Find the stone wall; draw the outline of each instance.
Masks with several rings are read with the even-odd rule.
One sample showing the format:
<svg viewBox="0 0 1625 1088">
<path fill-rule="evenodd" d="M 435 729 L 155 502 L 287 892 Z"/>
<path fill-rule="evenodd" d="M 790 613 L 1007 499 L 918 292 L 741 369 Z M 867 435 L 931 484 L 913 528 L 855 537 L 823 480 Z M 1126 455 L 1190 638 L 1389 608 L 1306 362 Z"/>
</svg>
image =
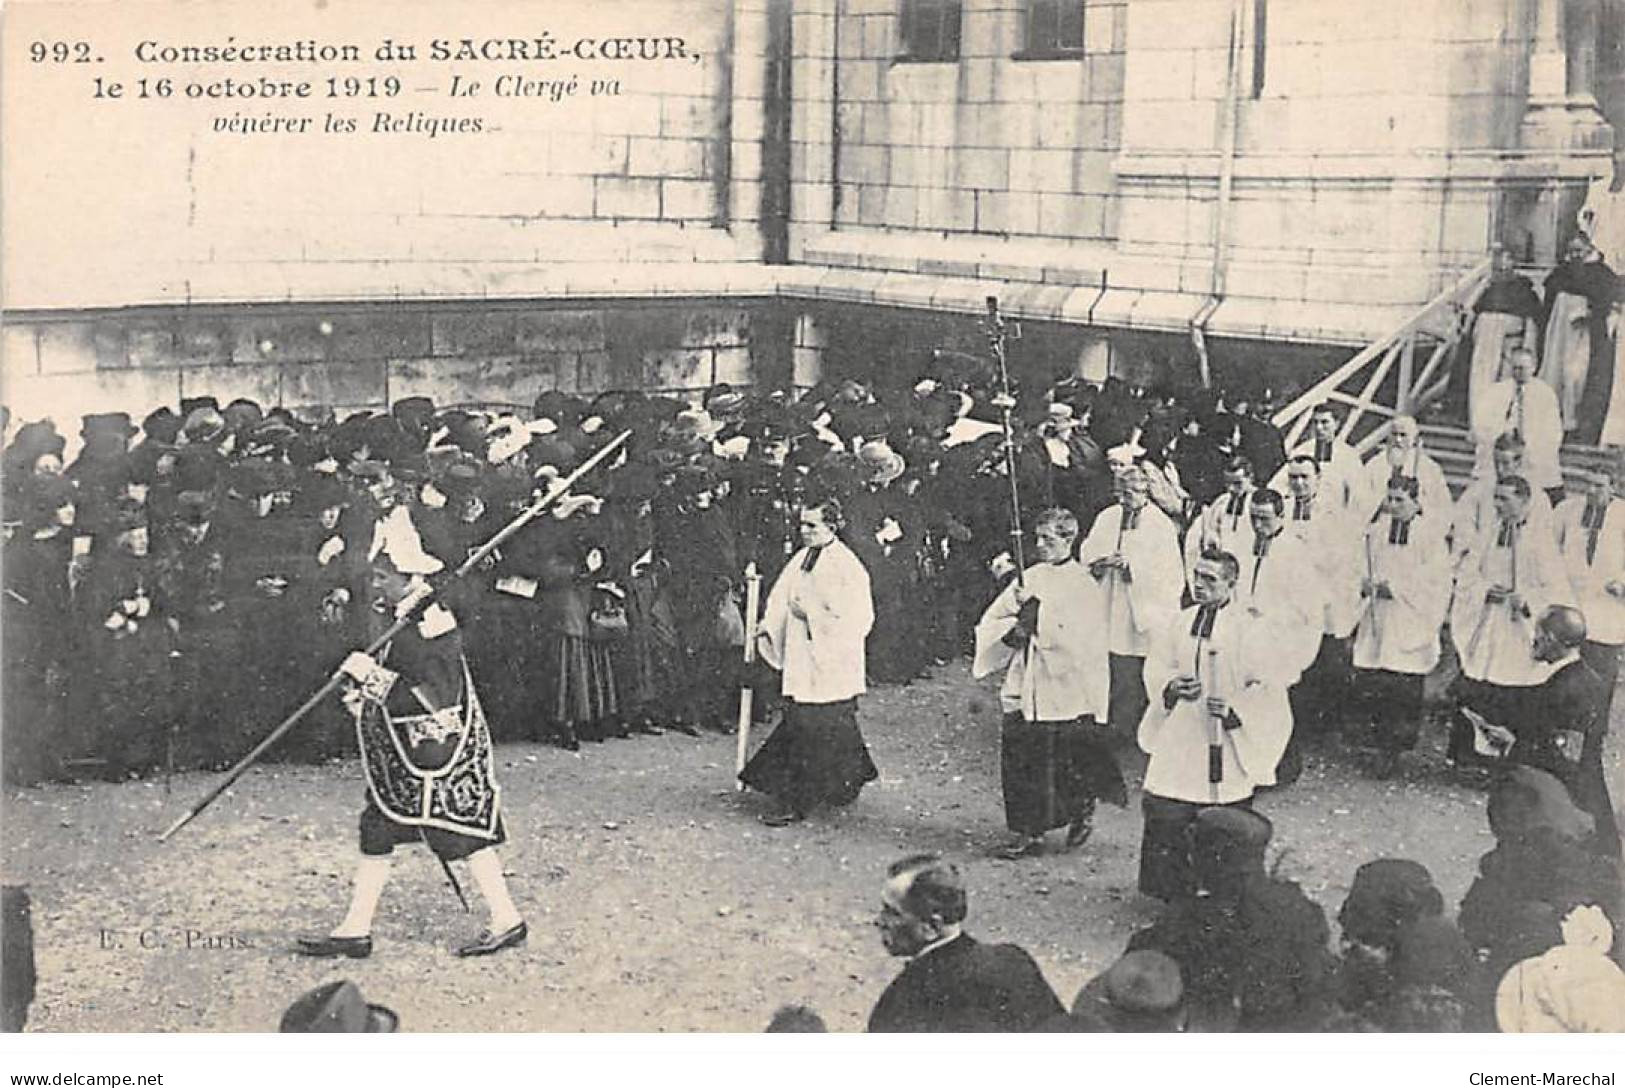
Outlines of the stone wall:
<svg viewBox="0 0 1625 1088">
<path fill-rule="evenodd" d="M 191 396 L 249 397 L 264 406 L 378 408 L 408 395 L 429 395 L 438 403 L 487 402 L 527 405 L 545 389 L 590 394 L 617 387 L 695 395 L 715 382 L 752 383 L 754 341 L 767 364 L 784 353 L 760 341 L 781 336 L 766 304 L 747 302 L 729 305 L 682 303 L 564 309 L 540 305 L 318 306 L 150 310 L 117 314 L 40 318 L 7 324 L 4 330 L 5 400 L 17 419 L 53 417 L 65 433 L 75 431 L 79 415 L 104 410 L 144 411 Z"/>
<path fill-rule="evenodd" d="M 230 28 L 237 42 L 311 40 L 362 44 L 365 61 L 348 71 L 401 80 L 397 94 L 328 99 L 322 75 L 347 69 L 268 65 L 141 66 L 127 59 L 138 40 L 202 43 L 223 39 L 191 7 L 135 0 L 98 11 L 96 39 L 113 56 L 101 72 L 133 79 L 171 77 L 177 86 L 229 77 L 316 80 L 313 98 L 301 102 L 188 100 L 178 88 L 166 101 L 93 101 L 84 73 L 21 63 L 9 67 L 2 122 L 9 142 L 29 148 L 28 163 L 11 163 L 3 205 L 6 306 L 15 309 L 328 299 L 534 297 L 539 268 L 568 279 L 611 278 L 603 269 L 630 262 L 682 265 L 756 261 L 762 253 L 759 226 L 767 0 L 627 0 L 614 4 L 442 5 L 380 2 L 266 7 L 259 24 L 251 7 L 234 8 Z M 565 44 L 631 32 L 680 45 L 680 54 L 639 63 L 592 60 L 430 62 L 429 42 L 512 38 L 520 30 Z M 32 4 L 8 13 L 8 41 L 72 37 L 88 30 L 71 5 Z M 220 121 L 303 116 L 312 123 L 301 134 L 221 132 Z M 416 62 L 393 65 L 371 62 L 382 29 L 420 50 Z M 423 125 L 473 121 L 480 131 L 427 133 Z M 451 77 L 482 84 L 477 97 L 451 96 Z M 360 131 L 345 136 L 325 130 L 330 119 L 355 123 Z M 417 127 L 377 132 L 380 113 Z M 555 83 L 575 88 L 556 102 L 545 88 Z M 522 83 L 543 93 L 515 96 Z"/>
<path fill-rule="evenodd" d="M 1024 16 L 1019 3 L 966 3 L 958 62 L 922 63 L 899 61 L 898 5 L 887 0 L 849 0 L 838 25 L 837 60 L 803 54 L 801 68 L 812 87 L 834 76 L 834 130 L 825 137 L 835 158 L 835 224 L 838 229 L 876 229 L 1058 239 L 1109 238 L 1114 234 L 1112 161 L 1119 143 L 1127 9 L 1118 0 L 1088 0 L 1084 16 L 1084 55 L 1073 57 L 1024 57 Z"/>
</svg>

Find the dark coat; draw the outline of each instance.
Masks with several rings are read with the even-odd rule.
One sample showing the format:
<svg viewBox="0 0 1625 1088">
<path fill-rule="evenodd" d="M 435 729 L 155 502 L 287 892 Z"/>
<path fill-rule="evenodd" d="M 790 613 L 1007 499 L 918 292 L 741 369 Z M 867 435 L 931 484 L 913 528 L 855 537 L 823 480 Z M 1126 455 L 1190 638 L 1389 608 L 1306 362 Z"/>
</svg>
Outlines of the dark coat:
<svg viewBox="0 0 1625 1088">
<path fill-rule="evenodd" d="M 986 945 L 965 934 L 911 961 L 884 991 L 872 1012 L 868 1026 L 869 1032 L 1020 1032 L 1033 1030 L 1050 1018 L 1064 1013 L 1064 1008 L 1031 957 L 1021 948 L 1010 944 Z"/>
</svg>

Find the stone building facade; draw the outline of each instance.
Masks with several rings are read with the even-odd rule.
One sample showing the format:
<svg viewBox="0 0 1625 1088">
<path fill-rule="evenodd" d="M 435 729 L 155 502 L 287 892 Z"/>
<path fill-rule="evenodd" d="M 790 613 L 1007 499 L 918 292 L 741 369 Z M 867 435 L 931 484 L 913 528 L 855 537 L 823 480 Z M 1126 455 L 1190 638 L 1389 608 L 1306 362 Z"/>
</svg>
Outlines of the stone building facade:
<svg viewBox="0 0 1625 1088">
<path fill-rule="evenodd" d="M 520 4 L 436 14 L 432 5 L 389 8 L 390 38 L 420 44 L 417 61 L 357 65 L 356 76 L 398 75 L 403 90 L 304 112 L 346 117 L 366 134 L 241 135 L 229 123 L 277 111 L 200 102 L 96 104 L 0 73 L 8 147 L 4 217 L 4 398 L 19 415 L 146 407 L 202 392 L 287 404 L 367 407 L 418 391 L 445 401 L 526 402 L 543 388 L 696 390 L 715 381 L 808 384 L 831 369 L 907 379 L 935 346 L 978 350 L 976 317 L 990 293 L 1029 325 L 1017 365 L 1098 374 L 1109 368 L 1190 380 L 1198 340 L 1221 373 L 1266 372 L 1274 385 L 1308 379 L 1414 312 L 1500 241 L 1534 267 L 1551 261 L 1589 184 L 1610 175 L 1625 78 L 1625 0 L 628 0 L 615 4 Z M 428 61 L 426 42 L 508 41 L 518 28 L 567 44 L 632 33 L 657 45 L 635 64 L 599 45 L 565 59 Z M 264 34 L 376 44 L 379 10 L 358 3 L 278 16 Z M 173 9 L 135 2 L 106 10 L 99 32 L 123 40 L 208 38 Z M 53 4 L 20 4 L 9 13 L 8 36 L 45 38 L 64 29 Z M 201 64 L 167 73 L 205 85 L 219 73 Z M 445 93 L 451 76 L 483 84 L 478 98 Z"/>
</svg>

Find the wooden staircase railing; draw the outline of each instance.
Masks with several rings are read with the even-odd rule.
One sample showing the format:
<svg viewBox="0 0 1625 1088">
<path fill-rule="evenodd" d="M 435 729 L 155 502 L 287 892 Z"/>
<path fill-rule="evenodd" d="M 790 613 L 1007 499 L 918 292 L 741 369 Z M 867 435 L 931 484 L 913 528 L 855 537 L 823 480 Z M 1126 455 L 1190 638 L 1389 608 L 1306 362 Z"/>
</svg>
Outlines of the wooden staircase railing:
<svg viewBox="0 0 1625 1088">
<path fill-rule="evenodd" d="M 1485 259 L 1388 334 L 1365 348 L 1275 414 L 1272 421 L 1283 433 L 1288 451 L 1298 447 L 1314 407 L 1323 402 L 1339 403 L 1349 408 L 1338 436 L 1350 442 L 1362 457 L 1383 443 L 1395 415 L 1420 413 L 1443 394 L 1449 383 L 1448 360 L 1470 327 L 1473 306 L 1490 279 L 1493 261 Z M 1417 360 L 1425 353 L 1425 361 L 1418 369 Z"/>
</svg>

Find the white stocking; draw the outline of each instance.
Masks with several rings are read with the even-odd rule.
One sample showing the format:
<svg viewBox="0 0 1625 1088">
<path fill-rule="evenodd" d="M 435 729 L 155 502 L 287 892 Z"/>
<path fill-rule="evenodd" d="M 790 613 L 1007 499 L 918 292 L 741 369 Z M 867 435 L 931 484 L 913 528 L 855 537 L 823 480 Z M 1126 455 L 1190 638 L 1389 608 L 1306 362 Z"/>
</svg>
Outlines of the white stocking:
<svg viewBox="0 0 1625 1088">
<path fill-rule="evenodd" d="M 494 934 L 501 934 L 521 923 L 522 918 L 509 893 L 503 873 L 501 859 L 494 847 L 486 847 L 468 856 L 469 869 L 490 912 L 489 930 Z"/>
<path fill-rule="evenodd" d="M 358 937 L 370 935 L 375 912 L 390 875 L 391 861 L 389 855 L 379 856 L 363 856 L 357 866 L 350 906 L 345 917 L 331 934 L 336 937 Z"/>
</svg>

